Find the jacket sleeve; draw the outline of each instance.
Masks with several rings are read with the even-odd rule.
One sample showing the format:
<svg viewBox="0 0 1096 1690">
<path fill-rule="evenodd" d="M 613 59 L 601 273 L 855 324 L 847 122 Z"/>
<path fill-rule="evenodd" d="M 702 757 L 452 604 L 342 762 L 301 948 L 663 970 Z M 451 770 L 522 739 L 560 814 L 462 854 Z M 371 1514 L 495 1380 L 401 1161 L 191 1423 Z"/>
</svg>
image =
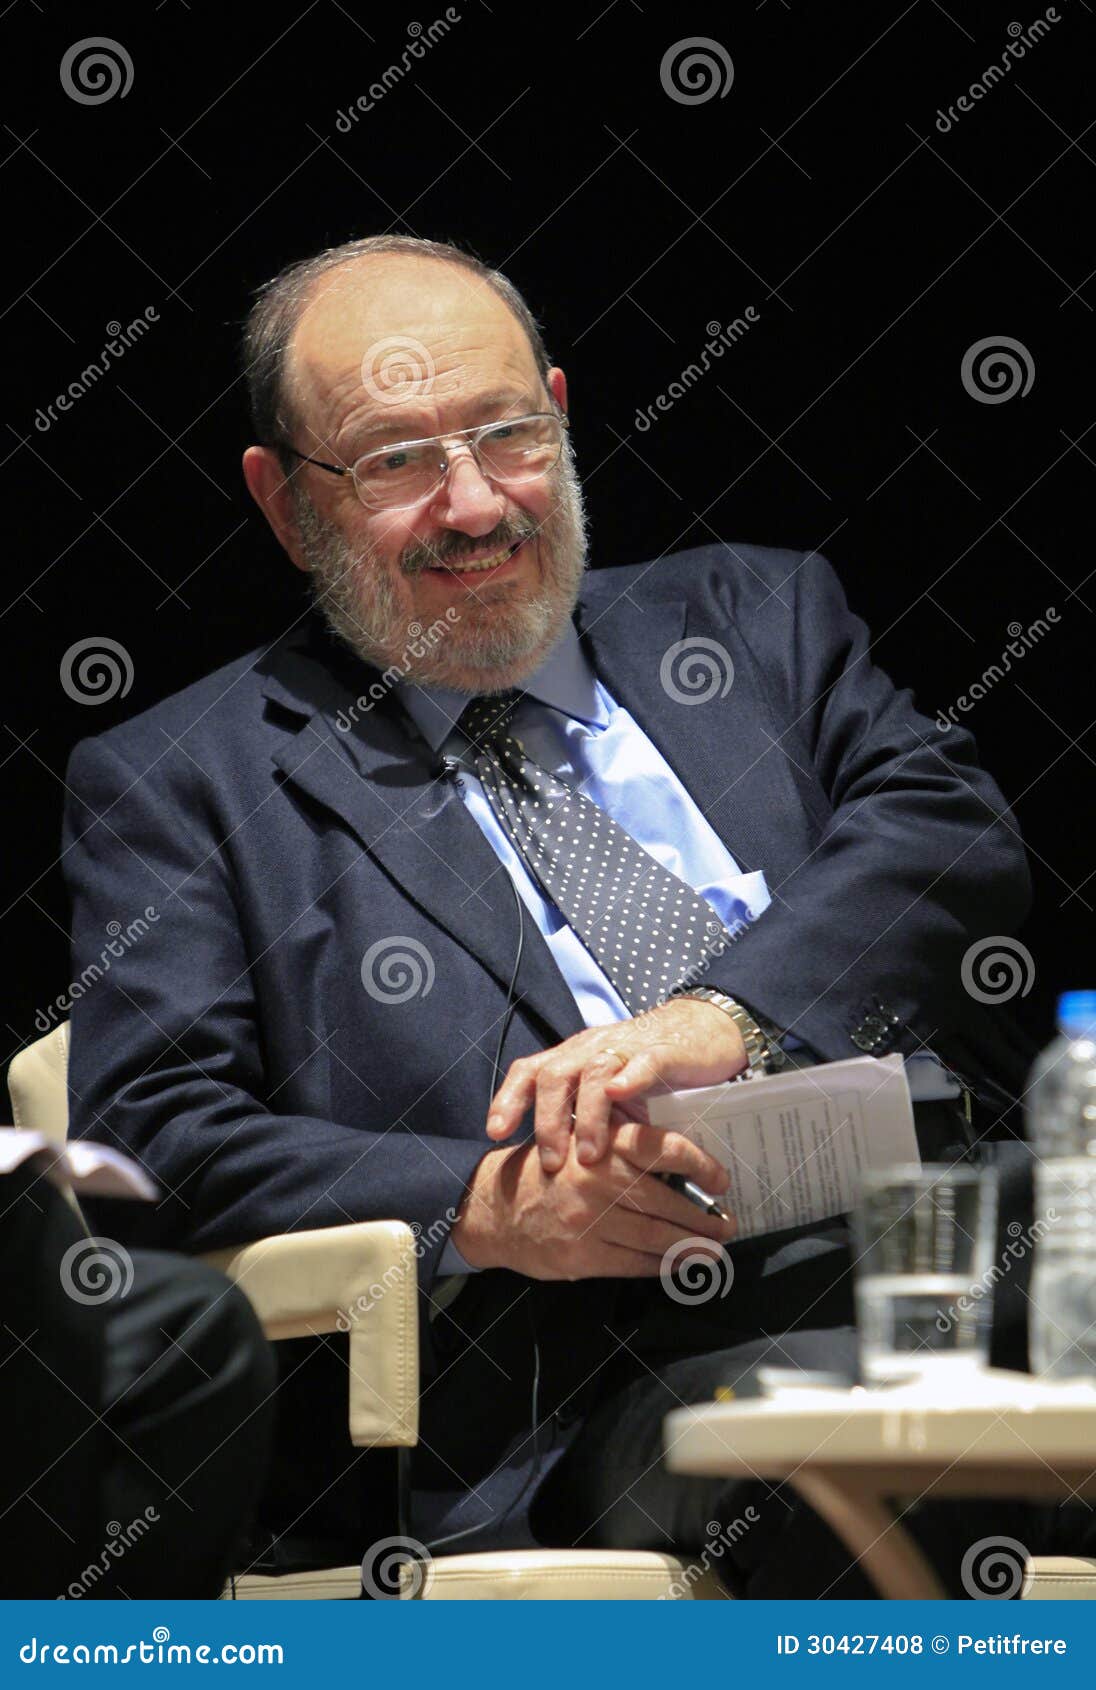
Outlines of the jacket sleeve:
<svg viewBox="0 0 1096 1690">
<path fill-rule="evenodd" d="M 909 1029 L 895 1036 L 895 1047 L 911 1051 L 920 1039 L 946 1049 L 945 1029 L 966 1024 L 973 1007 L 962 981 L 963 957 L 976 938 L 1012 932 L 1031 904 L 1030 874 L 1017 826 L 995 781 L 978 766 L 974 738 L 957 725 L 944 729 L 916 710 L 910 689 L 898 689 L 871 658 L 869 629 L 850 609 L 839 581 L 828 561 L 814 553 L 803 560 L 776 596 L 737 623 L 771 689 L 778 722 L 786 725 L 772 754 L 794 757 L 816 781 L 831 812 L 813 849 L 780 884 L 770 887 L 773 902 L 712 965 L 705 981 L 734 995 L 830 1060 L 865 1054 L 852 1037 L 879 1003 Z"/>
<path fill-rule="evenodd" d="M 263 1236 L 386 1217 L 419 1224 L 423 1282 L 428 1285 L 469 1178 L 489 1145 L 401 1131 L 366 1131 L 313 1116 L 278 1112 L 267 1092 L 261 1035 L 230 874 L 196 766 L 187 791 L 178 759 L 165 759 L 141 776 L 104 740 L 91 739 L 75 748 L 67 774 L 63 861 L 72 904 L 70 1111 L 72 1136 L 105 1142 L 133 1155 L 164 1188 L 159 1204 L 92 1202 L 92 1224 L 132 1243 L 206 1250 L 244 1243 Z"/>
</svg>

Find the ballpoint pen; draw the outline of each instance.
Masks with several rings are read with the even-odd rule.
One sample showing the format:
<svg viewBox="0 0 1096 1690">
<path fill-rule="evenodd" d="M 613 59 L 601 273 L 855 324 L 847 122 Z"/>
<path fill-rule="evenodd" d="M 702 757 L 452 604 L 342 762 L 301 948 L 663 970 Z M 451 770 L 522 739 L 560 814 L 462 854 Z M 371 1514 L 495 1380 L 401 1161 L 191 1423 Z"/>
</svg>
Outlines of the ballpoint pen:
<svg viewBox="0 0 1096 1690">
<path fill-rule="evenodd" d="M 678 1174 L 670 1174 L 665 1176 L 667 1184 L 684 1195 L 708 1214 L 723 1221 L 732 1219 L 718 1202 L 693 1182 Z"/>
</svg>

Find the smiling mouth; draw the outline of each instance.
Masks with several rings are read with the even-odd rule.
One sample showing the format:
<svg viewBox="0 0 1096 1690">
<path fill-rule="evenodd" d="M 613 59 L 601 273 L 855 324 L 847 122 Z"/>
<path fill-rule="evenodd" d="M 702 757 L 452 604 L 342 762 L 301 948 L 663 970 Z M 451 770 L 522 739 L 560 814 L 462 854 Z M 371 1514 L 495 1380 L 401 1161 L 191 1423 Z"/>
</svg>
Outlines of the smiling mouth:
<svg viewBox="0 0 1096 1690">
<path fill-rule="evenodd" d="M 493 570 L 510 561 L 526 542 L 522 539 L 507 547 L 500 548 L 482 556 L 456 560 L 448 563 L 428 567 L 428 573 L 469 575 L 483 573 Z"/>
</svg>

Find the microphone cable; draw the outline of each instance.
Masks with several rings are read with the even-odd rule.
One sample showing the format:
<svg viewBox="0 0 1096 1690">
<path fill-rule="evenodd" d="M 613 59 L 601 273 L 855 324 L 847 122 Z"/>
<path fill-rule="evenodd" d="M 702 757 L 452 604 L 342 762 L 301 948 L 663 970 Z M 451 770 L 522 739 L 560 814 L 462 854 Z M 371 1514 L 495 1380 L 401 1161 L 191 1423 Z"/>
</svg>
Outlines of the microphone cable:
<svg viewBox="0 0 1096 1690">
<path fill-rule="evenodd" d="M 533 1465 L 518 1491 L 507 1506 L 497 1523 L 501 1527 L 540 1477 L 543 1461 L 538 1414 L 542 1361 L 536 1322 L 530 1293 L 525 1293 L 525 1302 L 533 1348 L 534 1363 L 530 1405 L 530 1426 L 534 1455 Z M 504 1042 L 516 1005 L 515 986 L 523 953 L 525 925 L 524 905 L 513 878 L 507 870 L 505 877 L 514 897 L 518 920 L 518 941 L 507 992 L 507 999 L 495 1051 L 488 1100 L 488 1107 L 496 1092 Z M 488 1522 L 482 1522 L 442 1537 L 425 1546 L 432 1557 L 437 1549 L 484 1530 Z M 439 773 L 456 782 L 460 766 L 456 759 L 443 756 Z"/>
</svg>

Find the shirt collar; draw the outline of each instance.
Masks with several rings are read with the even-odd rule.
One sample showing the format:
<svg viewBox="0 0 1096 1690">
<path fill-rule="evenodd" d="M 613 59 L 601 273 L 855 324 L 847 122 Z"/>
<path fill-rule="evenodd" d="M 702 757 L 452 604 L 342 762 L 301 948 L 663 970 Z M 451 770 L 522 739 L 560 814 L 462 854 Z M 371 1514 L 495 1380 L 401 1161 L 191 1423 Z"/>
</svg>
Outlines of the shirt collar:
<svg viewBox="0 0 1096 1690">
<path fill-rule="evenodd" d="M 593 726 L 604 725 L 607 717 L 598 697 L 595 675 L 588 658 L 582 648 L 573 622 L 569 620 L 559 641 L 519 689 L 524 697 L 530 697 L 568 716 Z M 449 688 L 405 682 L 396 685 L 397 697 L 425 738 L 432 751 L 438 751 L 456 724 L 471 695 Z"/>
</svg>

